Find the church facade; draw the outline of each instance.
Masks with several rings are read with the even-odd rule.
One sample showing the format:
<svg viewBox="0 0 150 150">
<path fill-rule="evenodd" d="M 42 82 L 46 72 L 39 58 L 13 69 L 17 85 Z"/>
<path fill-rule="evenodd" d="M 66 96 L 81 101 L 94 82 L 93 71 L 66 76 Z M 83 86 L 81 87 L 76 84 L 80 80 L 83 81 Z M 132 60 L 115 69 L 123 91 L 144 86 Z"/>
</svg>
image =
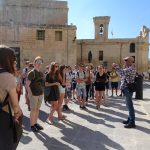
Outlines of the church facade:
<svg viewBox="0 0 150 150">
<path fill-rule="evenodd" d="M 3 0 L 0 4 L 0 40 L 1 44 L 7 45 L 15 49 L 16 54 L 18 63 L 18 67 L 24 67 L 24 61 L 28 60 L 33 61 L 36 56 L 41 56 L 44 60 L 45 66 L 49 64 L 50 62 L 55 61 L 61 64 L 67 64 L 73 66 L 79 63 L 79 62 L 83 62 L 88 65 L 92 64 L 95 66 L 102 64 L 106 65 L 109 68 L 112 62 L 122 64 L 122 58 L 128 55 L 135 57 L 135 65 L 138 72 L 148 71 L 148 62 L 149 40 L 149 29 L 144 25 L 141 30 L 139 35 L 135 38 L 115 39 L 108 39 L 108 33 L 110 18 L 109 16 L 94 17 L 95 37 L 94 39 L 76 39 L 76 31 L 77 29 L 75 25 L 68 25 L 68 6 L 67 1 L 27 0 Z M 89 53 L 90 55 L 90 61 L 89 58 Z"/>
<path fill-rule="evenodd" d="M 148 70 L 148 62 L 149 42 L 149 32 L 150 30 L 145 26 L 143 26 L 139 34 L 140 35 L 135 38 L 115 39 L 109 39 L 108 36 L 108 29 L 110 20 L 110 16 L 104 16 L 100 17 L 94 17 L 93 19 L 95 30 L 95 38 L 93 39 L 85 39 L 77 40 L 77 62 L 82 61 L 87 63 L 88 61 L 88 56 L 89 52 L 92 53 L 92 59 L 91 63 L 97 66 L 99 64 L 103 64 L 109 68 L 110 70 L 112 62 L 115 62 L 121 65 L 123 65 L 123 61 L 122 59 L 127 56 L 131 56 L 135 58 L 134 59 L 135 66 L 138 72 L 143 72 Z"/>
</svg>

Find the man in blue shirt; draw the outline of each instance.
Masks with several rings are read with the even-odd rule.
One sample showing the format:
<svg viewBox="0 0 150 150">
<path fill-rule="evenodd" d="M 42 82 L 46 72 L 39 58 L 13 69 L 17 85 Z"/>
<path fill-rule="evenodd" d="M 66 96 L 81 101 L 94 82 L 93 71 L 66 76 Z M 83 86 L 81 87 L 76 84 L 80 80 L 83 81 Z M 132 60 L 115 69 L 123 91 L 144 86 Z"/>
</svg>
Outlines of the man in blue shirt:
<svg viewBox="0 0 150 150">
<path fill-rule="evenodd" d="M 134 59 L 134 58 L 130 56 L 123 58 L 124 62 L 125 68 L 120 68 L 119 65 L 118 65 L 114 63 L 113 62 L 112 67 L 116 69 L 116 70 L 120 75 L 121 79 L 121 83 L 120 87 L 122 91 L 123 89 L 124 96 L 125 94 L 126 105 L 129 112 L 129 116 L 127 120 L 122 122 L 124 123 L 122 124 L 125 124 L 124 128 L 134 128 L 136 127 L 135 122 L 135 114 L 132 98 L 133 92 L 129 91 L 128 87 L 127 86 L 128 83 L 133 83 L 135 79 L 136 73 L 136 71 L 133 65 Z"/>
</svg>

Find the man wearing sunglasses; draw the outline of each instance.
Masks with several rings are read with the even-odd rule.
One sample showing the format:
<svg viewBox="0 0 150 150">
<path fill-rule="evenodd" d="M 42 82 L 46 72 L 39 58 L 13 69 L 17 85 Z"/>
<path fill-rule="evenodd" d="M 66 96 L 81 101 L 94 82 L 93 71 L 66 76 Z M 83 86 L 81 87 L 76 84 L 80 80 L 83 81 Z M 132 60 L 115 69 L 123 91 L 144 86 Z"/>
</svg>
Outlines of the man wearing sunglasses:
<svg viewBox="0 0 150 150">
<path fill-rule="evenodd" d="M 136 74 L 136 71 L 133 65 L 134 61 L 134 58 L 132 56 L 128 56 L 123 59 L 124 60 L 124 64 L 125 68 L 120 68 L 119 65 L 118 65 L 114 63 L 113 62 L 112 67 L 116 69 L 117 72 L 119 72 L 121 79 L 121 83 L 120 87 L 123 92 L 125 96 L 126 104 L 129 114 L 128 119 L 124 121 L 123 120 L 123 124 L 125 124 L 124 128 L 134 128 L 136 127 L 135 122 L 135 114 L 132 98 L 133 92 L 129 90 L 128 86 L 127 85 L 127 84 L 132 83 L 134 83 L 135 78 Z"/>
</svg>

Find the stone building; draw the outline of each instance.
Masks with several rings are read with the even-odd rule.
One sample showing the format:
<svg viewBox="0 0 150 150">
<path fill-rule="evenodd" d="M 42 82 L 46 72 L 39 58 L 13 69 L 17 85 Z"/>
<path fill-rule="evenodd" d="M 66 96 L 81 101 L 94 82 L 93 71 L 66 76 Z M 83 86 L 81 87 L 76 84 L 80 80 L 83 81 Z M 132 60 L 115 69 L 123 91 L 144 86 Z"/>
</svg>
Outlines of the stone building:
<svg viewBox="0 0 150 150">
<path fill-rule="evenodd" d="M 135 38 L 115 39 L 109 39 L 108 36 L 108 29 L 110 18 L 109 16 L 104 16 L 102 17 L 95 17 L 93 18 L 95 29 L 95 39 L 85 39 L 77 40 L 77 62 L 81 61 L 87 63 L 88 63 L 88 54 L 91 50 L 92 56 L 92 62 L 91 62 L 94 66 L 99 64 L 103 64 L 107 66 L 110 70 L 112 62 L 115 62 L 119 64 L 123 64 L 122 59 L 123 57 L 128 56 L 133 56 L 135 60 L 135 65 L 138 72 L 143 72 L 148 70 L 148 61 L 149 41 L 149 32 L 150 30 L 145 26 L 143 26 L 141 30 L 139 35 Z"/>
<path fill-rule="evenodd" d="M 68 25 L 68 8 L 67 1 L 45 0 L 0 0 L 0 40 L 1 44 L 4 44 L 14 48 L 15 49 L 18 63 L 18 67 L 24 67 L 24 61 L 27 60 L 33 61 L 34 57 L 39 55 L 44 58 L 45 65 L 49 64 L 52 61 L 56 61 L 60 63 L 67 64 L 73 66 L 80 62 L 84 62 L 85 64 L 89 64 L 88 55 L 90 53 L 92 57 L 91 62 L 95 66 L 101 63 L 110 67 L 112 62 L 122 63 L 122 57 L 129 55 L 134 56 L 135 60 L 135 65 L 138 71 L 147 71 L 148 67 L 149 33 L 149 29 L 145 26 L 143 26 L 139 36 L 135 38 L 117 39 L 108 39 L 108 29 L 110 18 L 109 16 L 98 17 L 94 17 L 95 35 L 95 39 L 82 39 L 80 40 L 76 39 L 76 25 Z"/>
<path fill-rule="evenodd" d="M 23 67 L 24 61 L 27 60 L 33 61 L 34 58 L 39 55 L 44 59 L 45 65 L 49 64 L 52 61 L 56 61 L 60 63 L 68 64 L 72 65 L 76 64 L 76 44 L 75 40 L 76 36 L 76 26 L 72 25 L 68 25 L 68 12 L 67 1 L 39 0 L 2 0 L 0 6 L 0 40 L 1 44 L 4 44 L 14 48 L 16 51 L 18 62 L 18 67 Z"/>
</svg>

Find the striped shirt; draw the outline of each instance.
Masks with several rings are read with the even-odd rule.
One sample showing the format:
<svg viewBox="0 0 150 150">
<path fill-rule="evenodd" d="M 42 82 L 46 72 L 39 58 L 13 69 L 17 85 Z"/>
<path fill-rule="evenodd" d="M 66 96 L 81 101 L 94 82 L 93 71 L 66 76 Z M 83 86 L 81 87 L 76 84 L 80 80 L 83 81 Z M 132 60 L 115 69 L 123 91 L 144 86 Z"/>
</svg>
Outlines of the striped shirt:
<svg viewBox="0 0 150 150">
<path fill-rule="evenodd" d="M 136 71 L 134 67 L 132 66 L 127 67 L 123 69 L 123 68 L 118 67 L 120 66 L 116 66 L 115 68 L 118 73 L 120 74 L 121 82 L 120 88 L 123 89 L 127 87 L 127 83 L 133 83 L 135 79 L 136 73 Z"/>
</svg>

